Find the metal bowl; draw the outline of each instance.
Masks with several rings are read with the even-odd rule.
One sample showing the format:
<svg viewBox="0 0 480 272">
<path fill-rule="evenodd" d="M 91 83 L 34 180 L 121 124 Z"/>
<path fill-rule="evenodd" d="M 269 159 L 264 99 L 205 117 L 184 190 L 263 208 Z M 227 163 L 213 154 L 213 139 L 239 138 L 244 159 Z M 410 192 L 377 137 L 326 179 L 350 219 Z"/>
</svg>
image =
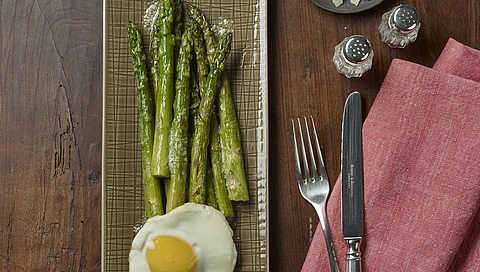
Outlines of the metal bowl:
<svg viewBox="0 0 480 272">
<path fill-rule="evenodd" d="M 332 0 L 312 0 L 312 2 L 321 8 L 335 13 L 348 14 L 361 12 L 372 8 L 384 1 L 382 0 L 361 0 L 357 7 L 354 4 L 350 3 L 350 0 L 344 0 L 343 4 L 337 7 L 333 4 Z"/>
</svg>

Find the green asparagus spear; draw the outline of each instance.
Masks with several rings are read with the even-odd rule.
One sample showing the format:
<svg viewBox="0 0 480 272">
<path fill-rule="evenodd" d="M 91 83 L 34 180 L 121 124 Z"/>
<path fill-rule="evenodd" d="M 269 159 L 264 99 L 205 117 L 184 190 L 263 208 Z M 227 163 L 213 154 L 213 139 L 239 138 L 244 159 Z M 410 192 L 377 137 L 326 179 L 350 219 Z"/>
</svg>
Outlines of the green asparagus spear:
<svg viewBox="0 0 480 272">
<path fill-rule="evenodd" d="M 241 141 L 239 127 L 231 94 L 229 82 L 227 77 L 223 75 L 221 91 L 219 102 L 221 117 L 220 122 L 222 141 L 224 148 L 223 153 L 228 155 L 224 156 L 225 175 L 229 191 L 229 195 L 232 200 L 245 201 L 249 200 L 248 189 L 245 174 L 243 156 L 241 148 Z M 211 64 L 212 59 L 211 56 L 215 49 L 215 40 L 214 35 L 203 13 L 196 7 L 192 5 L 187 5 L 188 12 L 193 21 L 195 21 L 201 29 L 204 37 L 208 60 Z M 228 141 L 224 144 L 223 141 Z"/>
<path fill-rule="evenodd" d="M 223 213 L 225 217 L 233 217 L 234 213 L 231 201 L 228 196 L 228 192 L 226 187 L 222 155 L 222 154 L 219 125 L 217 115 L 217 114 L 213 112 L 211 122 L 210 141 L 210 154 L 211 164 L 213 176 L 213 184 L 218 205 L 218 209 Z"/>
<path fill-rule="evenodd" d="M 211 169 L 210 161 L 207 161 L 208 167 L 206 178 L 206 186 L 207 190 L 206 197 L 206 205 L 210 206 L 218 210 L 218 206 L 217 199 L 214 186 L 214 182 L 212 168 Z"/>
<path fill-rule="evenodd" d="M 176 54 L 178 54 L 178 51 L 180 47 L 182 36 L 183 24 L 182 20 L 183 16 L 183 1 L 181 0 L 175 0 L 174 5 L 174 13 L 175 11 L 174 18 L 174 27 L 173 29 L 175 37 L 175 42 Z"/>
<path fill-rule="evenodd" d="M 225 175 L 229 192 L 229 196 L 232 200 L 243 201 L 247 201 L 249 198 L 244 166 L 243 156 L 241 148 L 241 141 L 239 127 L 231 94 L 229 82 L 227 77 L 223 76 L 222 87 L 219 102 L 221 116 L 220 121 L 221 132 L 224 157 Z M 196 21 L 201 29 L 204 36 L 208 59 L 211 65 L 212 58 L 211 57 L 215 49 L 215 40 L 214 35 L 203 13 L 197 8 L 191 5 L 187 5 L 188 12 L 193 21 Z M 227 141 L 225 144 L 223 141 Z"/>
<path fill-rule="evenodd" d="M 177 78 L 175 86 L 176 92 L 174 102 L 174 117 L 170 137 L 170 180 L 169 191 L 167 195 L 166 211 L 168 212 L 177 207 L 185 203 L 188 177 L 189 119 L 190 93 L 190 64 L 192 57 L 192 47 L 191 32 L 188 27 L 182 36 L 177 69 Z"/>
<path fill-rule="evenodd" d="M 236 201 L 249 201 L 249 195 L 245 172 L 243 155 L 241 143 L 241 136 L 232 96 L 228 79 L 224 76 L 220 89 L 218 98 L 219 104 L 220 128 L 220 133 L 221 139 L 226 182 L 227 187 L 230 199 Z"/>
<path fill-rule="evenodd" d="M 170 189 L 171 187 L 171 179 L 169 178 L 165 178 L 160 180 L 164 181 L 163 182 L 163 185 L 165 194 L 164 198 L 165 200 L 165 204 L 171 197 L 169 195 L 171 191 Z M 169 212 L 166 210 L 165 208 L 165 212 Z"/>
<path fill-rule="evenodd" d="M 197 80 L 195 76 L 191 76 L 191 89 L 190 110 L 190 119 L 189 117 L 190 123 L 190 140 L 194 139 L 193 138 L 193 129 L 195 125 L 197 119 L 199 106 L 200 102 L 200 87 Z"/>
<path fill-rule="evenodd" d="M 192 19 L 198 23 L 201 29 L 205 42 L 207 53 L 208 61 L 211 66 L 213 65 L 215 50 L 216 52 L 216 42 L 214 34 L 212 31 L 206 18 L 199 8 L 193 5 L 187 3 L 187 8 L 188 14 Z"/>
<path fill-rule="evenodd" d="M 203 37 L 199 23 L 191 18 L 190 19 L 190 24 L 193 30 L 193 36 L 192 34 L 193 39 L 194 49 L 196 57 L 196 62 L 198 78 L 199 85 L 203 87 L 205 84 L 207 76 L 208 78 L 209 68 L 209 64 L 205 47 L 205 41 Z"/>
<path fill-rule="evenodd" d="M 156 107 L 155 130 L 153 151 L 152 158 L 152 172 L 155 177 L 170 177 L 168 162 L 169 152 L 169 136 L 172 122 L 173 114 L 174 82 L 175 58 L 175 40 L 173 32 L 174 10 L 174 4 L 172 0 L 161 0 L 159 3 L 157 20 L 154 22 L 151 34 L 152 46 L 153 71 Z"/>
<path fill-rule="evenodd" d="M 154 112 L 152 96 L 149 86 L 146 64 L 146 57 L 143 48 L 142 38 L 136 25 L 131 22 L 127 22 L 127 34 L 130 50 L 133 60 L 135 78 L 136 78 L 138 97 L 139 120 L 142 155 L 142 178 L 144 190 L 145 207 L 146 217 L 149 218 L 156 215 L 160 215 L 164 213 L 162 198 L 162 188 L 158 179 L 152 176 L 151 171 L 151 157 L 153 145 L 154 125 Z"/>
<path fill-rule="evenodd" d="M 195 125 L 192 146 L 190 173 L 189 183 L 190 185 L 189 200 L 198 203 L 205 203 L 206 191 L 205 184 L 205 180 L 207 168 L 207 159 L 209 140 L 210 122 L 211 114 L 218 89 L 218 83 L 221 79 L 223 72 L 226 60 L 230 52 L 231 44 L 232 34 L 228 33 L 219 41 L 218 46 L 211 69 L 208 76 L 206 84 L 203 90 L 196 124 Z"/>
</svg>

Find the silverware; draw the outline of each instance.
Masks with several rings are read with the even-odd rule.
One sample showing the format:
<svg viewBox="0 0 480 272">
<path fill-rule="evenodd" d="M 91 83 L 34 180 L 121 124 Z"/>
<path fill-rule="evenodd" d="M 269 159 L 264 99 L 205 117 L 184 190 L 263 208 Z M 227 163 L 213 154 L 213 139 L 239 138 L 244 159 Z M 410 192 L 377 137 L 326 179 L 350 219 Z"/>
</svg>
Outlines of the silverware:
<svg viewBox="0 0 480 272">
<path fill-rule="evenodd" d="M 361 266 L 360 245 L 363 233 L 363 166 L 362 143 L 362 118 L 361 95 L 357 92 L 353 92 L 347 99 L 345 104 L 343 120 L 342 137 L 342 168 L 341 172 L 342 178 L 341 189 L 342 205 L 342 232 L 347 245 L 346 262 L 346 272 L 359 272 L 362 270 Z"/>
<path fill-rule="evenodd" d="M 329 227 L 326 215 L 326 204 L 330 189 L 330 185 L 327 176 L 315 127 L 314 122 L 312 117 L 310 117 L 313 139 L 314 137 L 315 152 L 313 148 L 307 117 L 303 117 L 304 121 L 305 135 L 307 139 L 306 144 L 304 141 L 304 134 L 302 128 L 301 120 L 297 118 L 298 128 L 298 133 L 300 141 L 300 147 L 297 142 L 295 127 L 295 120 L 292 121 L 295 163 L 298 183 L 301 194 L 315 209 L 319 217 L 327 248 L 331 271 L 339 272 L 339 270 L 335 255 Z M 306 148 L 308 149 L 309 155 L 309 159 L 307 159 Z M 301 151 L 301 161 L 299 154 L 299 147 Z M 319 170 L 317 167 L 317 161 L 319 165 Z"/>
</svg>

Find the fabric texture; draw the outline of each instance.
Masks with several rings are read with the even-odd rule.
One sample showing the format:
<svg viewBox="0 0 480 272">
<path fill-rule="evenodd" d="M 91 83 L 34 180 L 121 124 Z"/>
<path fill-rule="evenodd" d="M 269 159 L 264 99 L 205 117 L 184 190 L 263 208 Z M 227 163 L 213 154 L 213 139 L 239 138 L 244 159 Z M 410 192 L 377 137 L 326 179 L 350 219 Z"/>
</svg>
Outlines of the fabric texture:
<svg viewBox="0 0 480 272">
<path fill-rule="evenodd" d="M 480 82 L 480 52 L 450 39 L 433 69 L 398 59 L 393 61 L 363 126 L 364 178 L 364 236 L 361 244 L 363 271 L 419 271 L 423 272 L 456 271 L 480 271 L 480 240 L 477 235 L 480 231 Z M 342 235 L 341 218 L 341 177 L 339 177 L 328 202 L 327 212 L 338 263 L 341 271 L 345 271 L 345 260 L 346 246 Z M 302 271 L 330 271 L 322 228 L 318 226 L 305 261 Z"/>
</svg>

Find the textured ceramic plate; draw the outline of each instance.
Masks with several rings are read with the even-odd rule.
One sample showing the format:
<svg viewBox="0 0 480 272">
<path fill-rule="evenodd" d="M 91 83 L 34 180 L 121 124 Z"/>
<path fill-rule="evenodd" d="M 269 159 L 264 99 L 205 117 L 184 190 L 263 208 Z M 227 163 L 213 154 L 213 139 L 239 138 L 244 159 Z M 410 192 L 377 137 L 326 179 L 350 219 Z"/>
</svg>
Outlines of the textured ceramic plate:
<svg viewBox="0 0 480 272">
<path fill-rule="evenodd" d="M 142 221 L 143 211 L 143 200 L 141 178 L 141 152 L 137 118 L 136 91 L 130 55 L 128 51 L 125 24 L 130 20 L 141 26 L 143 13 L 152 0 L 104 0 L 104 70 L 103 147 L 102 271 L 128 271 L 128 256 L 136 225 Z M 243 140 L 243 149 L 251 200 L 247 203 L 234 205 L 236 217 L 232 225 L 238 256 L 236 271 L 268 271 L 268 208 L 267 185 L 267 112 L 267 61 L 266 0 L 191 0 L 189 3 L 199 6 L 213 25 L 220 23 L 222 18 L 234 23 L 234 34 L 231 53 L 226 69 L 230 80 Z"/>
<path fill-rule="evenodd" d="M 364 11 L 372 8 L 384 1 L 382 0 L 360 0 L 358 6 L 355 5 L 351 3 L 350 4 L 350 0 L 344 0 L 343 4 L 337 7 L 333 4 L 332 0 L 312 0 L 312 2 L 316 4 L 318 6 L 324 9 L 332 12 L 345 14 L 356 13 Z"/>
</svg>

